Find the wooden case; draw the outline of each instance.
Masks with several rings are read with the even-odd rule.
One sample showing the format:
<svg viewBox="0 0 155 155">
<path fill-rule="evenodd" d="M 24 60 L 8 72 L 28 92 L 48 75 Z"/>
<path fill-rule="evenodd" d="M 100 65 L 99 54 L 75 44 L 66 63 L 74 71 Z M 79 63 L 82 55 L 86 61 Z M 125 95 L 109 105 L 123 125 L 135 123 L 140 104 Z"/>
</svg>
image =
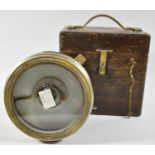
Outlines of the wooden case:
<svg viewBox="0 0 155 155">
<path fill-rule="evenodd" d="M 80 53 L 87 59 L 84 65 L 90 76 L 93 86 L 94 91 L 95 99 L 94 107 L 92 113 L 95 114 L 106 115 L 129 116 L 139 116 L 141 113 L 142 104 L 144 87 L 147 64 L 148 55 L 150 40 L 150 35 L 146 33 L 139 28 L 126 28 L 115 19 L 108 15 L 98 15 L 93 17 L 83 26 L 70 26 L 63 29 L 60 34 L 60 51 L 74 58 Z M 117 23 L 122 28 L 96 27 L 87 27 L 86 25 L 92 20 L 97 17 L 106 17 L 111 19 Z"/>
</svg>

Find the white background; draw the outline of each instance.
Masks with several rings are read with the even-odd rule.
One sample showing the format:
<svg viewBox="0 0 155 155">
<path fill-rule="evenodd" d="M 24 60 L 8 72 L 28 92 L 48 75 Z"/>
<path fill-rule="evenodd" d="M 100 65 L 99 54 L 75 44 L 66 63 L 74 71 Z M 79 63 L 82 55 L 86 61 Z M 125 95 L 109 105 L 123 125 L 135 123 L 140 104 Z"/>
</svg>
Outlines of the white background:
<svg viewBox="0 0 155 155">
<path fill-rule="evenodd" d="M 42 144 L 41 142 L 31 138 L 24 134 L 15 127 L 9 119 L 4 108 L 3 93 L 4 84 L 7 77 L 14 67 L 24 59 L 30 55 L 38 52 L 50 50 L 55 51 L 59 51 L 59 33 L 64 26 L 82 24 L 93 15 L 100 13 L 106 13 L 115 17 L 126 26 L 135 26 L 142 27 L 146 31 L 152 35 L 151 42 L 149 59 L 146 83 L 142 116 L 138 118 L 133 118 L 129 119 L 121 117 L 103 116 L 90 116 L 88 120 L 80 130 L 74 134 L 56 144 L 155 144 L 155 107 L 154 98 L 155 86 L 154 82 L 155 76 L 155 52 L 154 54 L 155 47 L 154 43 L 155 29 L 155 11 L 0 11 L 0 85 L 0 144 Z M 105 20 L 100 18 L 91 23 L 90 25 L 102 26 L 116 26 L 114 23 L 106 19 Z"/>
</svg>

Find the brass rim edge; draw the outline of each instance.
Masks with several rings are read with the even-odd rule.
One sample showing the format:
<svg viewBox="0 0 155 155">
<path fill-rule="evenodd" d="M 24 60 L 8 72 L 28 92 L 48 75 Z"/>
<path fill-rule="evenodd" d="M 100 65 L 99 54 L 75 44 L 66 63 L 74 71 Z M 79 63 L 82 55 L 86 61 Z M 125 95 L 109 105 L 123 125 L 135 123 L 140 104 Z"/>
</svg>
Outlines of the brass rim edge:
<svg viewBox="0 0 155 155">
<path fill-rule="evenodd" d="M 16 126 L 18 128 L 26 134 L 34 138 L 36 138 L 43 141 L 54 141 L 59 140 L 66 137 L 70 135 L 76 131 L 81 127 L 88 117 L 90 112 L 91 112 L 93 105 L 94 97 L 93 90 L 89 76 L 84 68 L 77 62 L 73 59 L 66 55 L 54 52 L 45 52 L 36 54 L 24 60 L 24 62 L 19 65 L 12 73 L 8 79 L 5 86 L 4 93 L 4 99 L 6 110 L 9 116 L 12 121 Z M 79 79 L 82 85 L 84 92 L 85 96 L 87 96 L 85 99 L 85 104 L 83 112 L 79 118 L 71 127 L 59 132 L 51 133 L 45 133 L 39 132 L 29 128 L 20 121 L 15 113 L 13 109 L 12 98 L 11 98 L 14 85 L 19 76 L 26 70 L 31 67 L 38 64 L 42 64 L 43 63 L 54 63 L 62 66 L 68 69 Z"/>
</svg>

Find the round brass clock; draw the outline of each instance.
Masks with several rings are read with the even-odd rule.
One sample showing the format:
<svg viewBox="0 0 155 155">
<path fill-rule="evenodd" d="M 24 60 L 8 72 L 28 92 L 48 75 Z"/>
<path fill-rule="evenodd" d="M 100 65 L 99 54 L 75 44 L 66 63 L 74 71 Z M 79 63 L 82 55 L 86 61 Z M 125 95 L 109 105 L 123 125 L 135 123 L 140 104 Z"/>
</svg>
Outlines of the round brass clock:
<svg viewBox="0 0 155 155">
<path fill-rule="evenodd" d="M 89 76 L 83 67 L 78 62 L 66 55 L 55 52 L 43 52 L 32 56 L 27 59 L 15 69 L 9 77 L 6 83 L 4 95 L 5 104 L 7 112 L 10 118 L 15 125 L 22 131 L 28 135 L 43 141 L 54 141 L 59 140 L 65 137 L 70 135 L 80 128 L 85 121 L 91 111 L 93 103 L 94 98 L 93 91 Z"/>
</svg>

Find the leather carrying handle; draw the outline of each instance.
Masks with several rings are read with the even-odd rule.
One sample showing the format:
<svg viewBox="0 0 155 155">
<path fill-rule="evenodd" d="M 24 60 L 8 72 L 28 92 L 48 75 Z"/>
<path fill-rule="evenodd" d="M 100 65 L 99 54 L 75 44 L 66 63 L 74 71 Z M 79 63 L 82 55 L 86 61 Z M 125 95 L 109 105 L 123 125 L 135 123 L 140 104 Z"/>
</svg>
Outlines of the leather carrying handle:
<svg viewBox="0 0 155 155">
<path fill-rule="evenodd" d="M 117 20 L 113 17 L 109 15 L 105 14 L 99 14 L 97 15 L 96 15 L 90 18 L 82 27 L 83 29 L 85 27 L 93 20 L 100 17 L 104 17 L 110 19 L 116 23 L 118 25 L 124 30 L 126 30 L 126 28 Z"/>
<path fill-rule="evenodd" d="M 78 29 L 86 27 L 91 21 L 97 18 L 102 17 L 110 19 L 116 23 L 116 24 L 120 26 L 120 28 L 121 28 L 126 31 L 131 31 L 140 32 L 143 30 L 140 28 L 126 27 L 124 26 L 117 20 L 113 17 L 109 15 L 105 14 L 99 14 L 97 15 L 96 15 L 92 17 L 82 26 L 70 26 L 67 28 L 72 29 Z"/>
</svg>

